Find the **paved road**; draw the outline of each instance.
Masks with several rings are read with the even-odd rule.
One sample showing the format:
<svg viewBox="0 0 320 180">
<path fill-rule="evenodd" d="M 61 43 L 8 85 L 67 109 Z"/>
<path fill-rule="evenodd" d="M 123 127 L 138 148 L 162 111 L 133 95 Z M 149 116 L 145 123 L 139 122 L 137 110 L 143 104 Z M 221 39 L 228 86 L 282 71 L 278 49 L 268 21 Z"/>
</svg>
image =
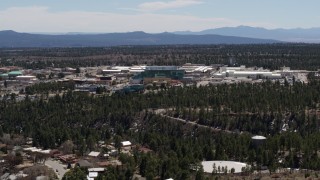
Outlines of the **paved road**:
<svg viewBox="0 0 320 180">
<path fill-rule="evenodd" d="M 174 120 L 189 124 L 195 126 L 203 128 L 209 129 L 215 132 L 217 132 L 221 131 L 227 133 L 234 133 L 234 132 L 227 130 L 223 130 L 221 129 L 208 126 L 199 124 L 195 122 L 189 121 L 183 120 L 185 119 L 176 118 L 169 116 L 161 114 L 159 115 L 173 120 Z"/>
<path fill-rule="evenodd" d="M 59 161 L 50 159 L 48 160 L 46 160 L 45 165 L 53 169 L 57 175 L 59 179 L 63 179 L 62 178 L 64 175 L 68 170 L 64 168 L 67 166 L 63 164 Z M 58 172 L 56 171 L 57 169 L 58 171 Z"/>
<path fill-rule="evenodd" d="M 166 112 L 166 109 L 157 109 L 155 110 L 151 110 L 152 112 L 161 116 L 164 117 L 177 121 L 178 121 L 189 124 L 193 126 L 197 126 L 202 128 L 206 128 L 211 130 L 215 132 L 224 131 L 222 132 L 231 133 L 235 133 L 233 132 L 228 130 L 224 130 L 208 126 L 199 124 L 195 122 L 191 121 L 188 121 L 180 118 L 176 118 L 166 115 L 163 114 Z"/>
</svg>

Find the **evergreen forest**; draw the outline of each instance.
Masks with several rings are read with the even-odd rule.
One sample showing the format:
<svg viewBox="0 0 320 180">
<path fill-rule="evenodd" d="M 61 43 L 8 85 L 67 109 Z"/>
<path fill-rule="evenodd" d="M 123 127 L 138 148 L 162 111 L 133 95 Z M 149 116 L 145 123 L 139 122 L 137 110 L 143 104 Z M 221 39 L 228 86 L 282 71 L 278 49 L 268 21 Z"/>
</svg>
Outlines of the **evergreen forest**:
<svg viewBox="0 0 320 180">
<path fill-rule="evenodd" d="M 3 98 L 0 104 L 0 111 L 1 133 L 17 134 L 33 138 L 33 145 L 45 149 L 57 147 L 68 140 L 72 140 L 75 145 L 74 151 L 80 155 L 95 149 L 98 141 L 113 141 L 118 148 L 120 140 L 129 140 L 136 144 L 150 148 L 154 153 L 143 154 L 136 152 L 133 157 L 124 156 L 120 157 L 126 166 L 122 169 L 108 169 L 108 175 L 113 174 L 116 179 L 130 177 L 137 168 L 142 175 L 150 178 L 154 177 L 182 179 L 193 177 L 191 165 L 197 167 L 202 160 L 234 160 L 248 163 L 257 169 L 266 165 L 272 172 L 281 167 L 300 168 L 314 170 L 319 170 L 320 164 L 319 152 L 320 148 L 319 115 L 320 87 L 320 81 L 311 79 L 307 85 L 296 81 L 293 85 L 274 83 L 268 81 L 258 84 L 240 84 L 197 87 L 193 86 L 181 88 L 163 88 L 144 94 L 121 94 L 97 96 L 76 92 L 69 90 L 50 98 L 44 93 L 37 99 L 32 100 L 28 97 L 22 101 L 16 101 L 14 97 Z M 267 137 L 267 142 L 257 149 L 251 142 L 252 135 L 262 135 Z M 182 118 L 185 122 L 175 120 Z"/>
</svg>

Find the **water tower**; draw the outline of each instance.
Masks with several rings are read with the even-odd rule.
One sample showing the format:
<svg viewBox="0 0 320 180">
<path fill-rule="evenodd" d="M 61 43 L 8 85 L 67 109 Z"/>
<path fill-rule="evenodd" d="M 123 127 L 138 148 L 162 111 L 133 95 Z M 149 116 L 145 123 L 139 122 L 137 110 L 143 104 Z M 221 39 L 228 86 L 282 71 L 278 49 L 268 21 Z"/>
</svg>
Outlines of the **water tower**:
<svg viewBox="0 0 320 180">
<path fill-rule="evenodd" d="M 267 138 L 266 137 L 257 135 L 258 136 L 254 136 L 250 139 L 252 139 L 252 142 L 255 147 L 258 147 L 264 144 Z"/>
</svg>

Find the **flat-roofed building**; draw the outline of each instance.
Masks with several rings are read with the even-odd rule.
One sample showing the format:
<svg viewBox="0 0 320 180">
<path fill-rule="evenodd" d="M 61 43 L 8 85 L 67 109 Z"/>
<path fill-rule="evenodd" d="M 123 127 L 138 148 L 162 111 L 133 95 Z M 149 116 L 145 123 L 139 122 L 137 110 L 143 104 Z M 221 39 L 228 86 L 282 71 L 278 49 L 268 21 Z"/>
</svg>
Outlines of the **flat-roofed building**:
<svg viewBox="0 0 320 180">
<path fill-rule="evenodd" d="M 7 80 L 9 76 L 7 75 L 9 74 L 3 73 L 5 74 L 0 74 L 0 80 Z"/>
<path fill-rule="evenodd" d="M 12 71 L 8 73 L 8 75 L 9 79 L 14 78 L 18 76 L 22 76 L 24 74 L 20 71 Z"/>
<path fill-rule="evenodd" d="M 242 78 L 261 79 L 280 79 L 283 77 L 282 74 L 276 71 L 274 72 L 272 72 L 268 70 L 260 68 L 261 69 L 253 68 L 246 68 L 245 66 L 242 66 L 238 67 L 221 67 L 219 72 L 215 72 L 217 73 L 213 74 L 213 77 L 222 78 L 228 77 L 235 78 Z"/>
<path fill-rule="evenodd" d="M 23 81 L 36 81 L 37 80 L 36 76 L 26 75 L 20 75 L 22 76 L 18 76 L 17 75 L 16 80 Z"/>
</svg>

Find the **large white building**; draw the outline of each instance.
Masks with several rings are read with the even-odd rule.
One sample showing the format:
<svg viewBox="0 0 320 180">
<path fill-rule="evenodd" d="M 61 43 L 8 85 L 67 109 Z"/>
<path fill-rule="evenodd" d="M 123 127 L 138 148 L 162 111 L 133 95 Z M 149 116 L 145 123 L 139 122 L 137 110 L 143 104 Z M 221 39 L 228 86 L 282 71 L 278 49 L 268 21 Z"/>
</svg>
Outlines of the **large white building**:
<svg viewBox="0 0 320 180">
<path fill-rule="evenodd" d="M 103 69 L 102 72 L 104 74 L 108 74 L 125 73 L 130 73 L 135 74 L 140 73 L 145 71 L 146 67 L 147 66 L 141 65 L 143 66 L 118 66 L 110 67 L 106 69 Z"/>
<path fill-rule="evenodd" d="M 240 78 L 263 79 L 261 78 L 272 79 L 278 79 L 282 78 L 281 74 L 280 73 L 276 73 L 266 70 L 261 70 L 263 69 L 256 70 L 248 68 L 245 68 L 245 66 L 241 66 L 239 67 L 221 67 L 220 71 L 214 74 L 214 77 L 221 78 L 227 77 Z"/>
<path fill-rule="evenodd" d="M 19 75 L 21 76 L 17 76 L 16 79 L 16 80 L 23 81 L 36 81 L 37 80 L 36 76 L 26 75 Z"/>
<path fill-rule="evenodd" d="M 202 64 L 195 64 L 187 63 L 182 66 L 178 68 L 181 70 L 185 70 L 186 75 L 187 74 L 196 73 L 204 73 L 211 72 L 213 70 L 212 66 L 206 66 Z"/>
</svg>

